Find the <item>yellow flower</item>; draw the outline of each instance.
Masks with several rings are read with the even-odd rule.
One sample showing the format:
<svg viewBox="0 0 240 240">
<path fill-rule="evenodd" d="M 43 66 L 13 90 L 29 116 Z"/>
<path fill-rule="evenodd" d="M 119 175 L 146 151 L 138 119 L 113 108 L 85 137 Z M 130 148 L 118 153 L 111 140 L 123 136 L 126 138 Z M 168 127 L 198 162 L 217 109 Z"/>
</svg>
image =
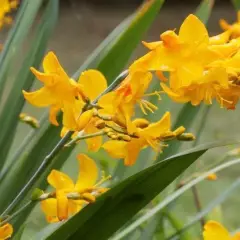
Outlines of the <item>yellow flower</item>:
<svg viewBox="0 0 240 240">
<path fill-rule="evenodd" d="M 61 66 L 57 58 L 53 52 L 49 52 L 45 57 L 43 61 L 43 65 L 44 73 L 39 72 L 35 68 L 31 68 L 31 70 L 38 80 L 40 80 L 44 85 L 42 88 L 34 92 L 29 92 L 23 91 L 24 97 L 28 101 L 33 105 L 39 107 L 45 107 L 50 106 L 50 122 L 58 127 L 58 123 L 56 119 L 56 115 L 61 108 L 63 112 L 63 125 L 72 130 L 76 129 L 77 125 L 76 120 L 79 114 L 78 110 L 79 106 L 79 101 L 76 101 L 76 97 L 79 97 L 81 94 L 80 90 L 77 84 L 74 80 L 70 79 L 64 70 Z"/>
<path fill-rule="evenodd" d="M 41 204 L 42 209 L 46 216 L 47 222 L 55 222 L 63 220 L 76 213 L 85 205 L 89 202 L 95 201 L 95 197 L 105 191 L 107 189 L 98 187 L 99 184 L 95 184 L 98 178 L 98 169 L 94 161 L 94 160 L 83 154 L 78 154 L 77 158 L 79 162 L 79 173 L 78 178 L 75 184 L 71 178 L 67 175 L 62 172 L 56 170 L 52 170 L 47 179 L 49 184 L 56 189 L 56 198 L 50 198 L 42 201 Z M 67 193 L 79 193 L 86 200 L 81 200 L 68 199 Z"/>
<path fill-rule="evenodd" d="M 204 229 L 203 236 L 204 240 L 240 240 L 240 233 L 236 233 L 234 236 L 230 236 L 230 234 L 227 229 L 226 229 L 219 223 L 215 221 L 209 221 L 205 224 Z"/>
<path fill-rule="evenodd" d="M 237 14 L 237 21 L 232 24 L 226 23 L 228 22 L 223 19 L 220 19 L 219 23 L 222 29 L 227 32 L 230 36 L 231 40 L 232 39 L 240 37 L 240 11 L 238 11 Z"/>
<path fill-rule="evenodd" d="M 6 224 L 0 227 L 0 240 L 4 240 L 10 238 L 13 232 L 13 228 L 11 224 L 7 223 Z"/>
<path fill-rule="evenodd" d="M 151 50 L 150 52 L 133 63 L 130 69 L 143 69 L 147 71 L 179 71 L 191 75 L 195 78 L 200 77 L 202 71 L 205 66 L 214 60 L 228 56 L 238 49 L 239 45 L 238 41 L 223 45 L 216 44 L 218 38 L 222 39 L 224 37 L 220 37 L 210 40 L 207 30 L 202 22 L 194 15 L 189 15 L 181 25 L 178 36 L 174 31 L 166 31 L 160 35 L 162 41 L 143 44 Z M 211 45 L 211 41 L 215 43 L 215 45 Z"/>
<path fill-rule="evenodd" d="M 128 142 L 124 141 L 112 140 L 105 142 L 102 147 L 114 158 L 124 158 L 124 164 L 128 166 L 133 165 L 136 161 L 140 151 L 145 147 L 150 146 L 156 151 L 161 151 L 160 141 L 167 135 L 175 136 L 175 134 L 170 131 L 171 120 L 170 119 L 170 113 L 166 112 L 162 119 L 155 123 L 149 124 L 148 126 L 142 125 L 143 128 L 137 127 L 136 139 L 134 137 Z M 138 120 L 137 120 L 135 125 L 140 126 Z"/>
<path fill-rule="evenodd" d="M 193 106 L 199 105 L 203 100 L 207 104 L 212 104 L 212 99 L 217 99 L 221 106 L 225 106 L 230 102 L 225 98 L 226 94 L 223 94 L 223 90 L 227 90 L 229 87 L 228 77 L 227 73 L 224 68 L 219 67 L 214 69 L 206 70 L 202 71 L 201 76 L 194 78 L 189 78 L 188 74 L 181 73 L 183 74 L 172 73 L 170 77 L 170 88 L 165 83 L 161 83 L 162 88 L 168 95 L 171 98 L 175 101 L 180 103 L 191 102 Z M 182 80 L 184 79 L 185 83 Z M 178 86 L 177 88 L 174 86 Z M 194 71 L 194 69 L 191 70 Z"/>
<path fill-rule="evenodd" d="M 11 24 L 12 22 L 12 18 L 10 16 L 6 16 L 12 9 L 16 9 L 19 3 L 19 1 L 17 0 L 1 0 L 0 7 L 0 28 L 1 28 L 6 24 Z"/>
<path fill-rule="evenodd" d="M 100 113 L 108 114 L 113 116 L 114 120 L 120 125 L 125 127 L 126 125 L 129 133 L 134 133 L 136 130 L 132 123 L 130 118 L 134 116 L 134 110 L 135 104 L 139 104 L 143 112 L 146 114 L 146 109 L 152 112 L 158 108 L 146 100 L 143 99 L 145 91 L 146 91 L 152 79 L 152 75 L 148 72 L 138 71 L 130 72 L 130 73 L 118 88 L 114 91 L 107 94 L 100 98 L 98 104 L 102 109 L 99 110 Z"/>
</svg>

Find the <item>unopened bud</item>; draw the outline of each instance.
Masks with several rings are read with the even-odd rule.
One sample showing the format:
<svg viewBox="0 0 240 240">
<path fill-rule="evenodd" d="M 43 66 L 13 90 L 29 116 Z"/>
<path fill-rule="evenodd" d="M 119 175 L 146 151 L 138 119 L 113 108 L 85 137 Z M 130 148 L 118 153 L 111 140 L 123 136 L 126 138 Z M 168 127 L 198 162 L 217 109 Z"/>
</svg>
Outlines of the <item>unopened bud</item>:
<svg viewBox="0 0 240 240">
<path fill-rule="evenodd" d="M 209 174 L 206 178 L 208 180 L 213 181 L 217 180 L 217 175 L 214 173 Z"/>
<path fill-rule="evenodd" d="M 32 201 L 37 200 L 44 194 L 44 191 L 38 188 L 35 188 L 32 193 L 31 195 L 31 199 Z"/>
<path fill-rule="evenodd" d="M 149 121 L 145 119 L 141 118 L 137 118 L 139 119 L 136 119 L 132 122 L 136 127 L 144 129 L 142 128 L 144 128 L 148 127 L 149 123 Z"/>
<path fill-rule="evenodd" d="M 110 132 L 112 132 L 112 129 L 108 128 L 104 128 L 103 131 L 108 134 Z"/>
<path fill-rule="evenodd" d="M 99 119 L 97 122 L 96 120 L 95 127 L 99 129 L 103 129 L 105 126 L 105 122 L 103 120 Z"/>
<path fill-rule="evenodd" d="M 118 140 L 122 140 L 128 142 L 132 141 L 131 140 L 131 137 L 130 136 L 121 134 L 122 135 L 118 135 Z"/>
<path fill-rule="evenodd" d="M 91 110 L 89 110 L 83 113 L 82 114 L 79 118 L 77 122 L 78 126 L 78 131 L 83 130 L 89 122 L 93 116 L 93 111 Z"/>
<path fill-rule="evenodd" d="M 83 193 L 82 196 L 82 198 L 88 202 L 92 203 L 96 201 L 95 195 L 94 197 L 91 193 Z"/>
<path fill-rule="evenodd" d="M 181 126 L 177 128 L 174 132 L 176 136 L 178 136 L 184 133 L 186 129 L 182 126 Z"/>
<path fill-rule="evenodd" d="M 196 139 L 194 135 L 191 133 L 184 133 L 182 134 L 177 136 L 177 139 L 181 141 L 192 141 Z"/>
<path fill-rule="evenodd" d="M 39 122 L 37 119 L 24 113 L 21 113 L 19 116 L 20 120 L 25 123 L 29 125 L 33 128 L 38 128 L 40 127 Z"/>
<path fill-rule="evenodd" d="M 164 133 L 166 134 L 161 135 L 160 139 L 161 137 L 161 140 L 165 141 L 169 141 L 175 139 L 176 138 L 176 134 L 173 132 L 169 131 L 169 132 Z"/>
<path fill-rule="evenodd" d="M 118 139 L 118 135 L 117 134 L 113 132 L 109 132 L 108 134 L 107 132 L 107 136 L 113 140 L 117 140 Z"/>
</svg>

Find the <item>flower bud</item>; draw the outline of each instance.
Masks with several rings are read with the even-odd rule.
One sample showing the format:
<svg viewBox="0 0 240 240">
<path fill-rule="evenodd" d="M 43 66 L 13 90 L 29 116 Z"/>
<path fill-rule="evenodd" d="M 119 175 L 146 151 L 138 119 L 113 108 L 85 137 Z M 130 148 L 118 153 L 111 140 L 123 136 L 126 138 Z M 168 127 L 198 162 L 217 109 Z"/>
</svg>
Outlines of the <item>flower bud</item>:
<svg viewBox="0 0 240 240">
<path fill-rule="evenodd" d="M 191 133 L 184 133 L 182 134 L 177 136 L 177 139 L 181 141 L 192 141 L 196 139 L 194 135 Z"/>
<path fill-rule="evenodd" d="M 217 175 L 214 173 L 212 173 L 208 175 L 206 179 L 212 181 L 218 180 L 217 179 Z"/>
<path fill-rule="evenodd" d="M 93 111 L 91 110 L 89 110 L 83 113 L 82 114 L 77 121 L 78 127 L 78 131 L 80 131 L 84 129 L 89 122 L 93 116 Z"/>
<path fill-rule="evenodd" d="M 176 136 L 178 136 L 184 133 L 186 129 L 182 126 L 181 126 L 177 128 L 174 132 Z"/>
<path fill-rule="evenodd" d="M 105 122 L 101 119 L 100 118 L 97 122 L 96 120 L 95 127 L 99 129 L 103 129 L 105 126 Z"/>
<path fill-rule="evenodd" d="M 133 123 L 137 128 L 141 128 L 142 129 L 148 127 L 149 123 L 149 121 L 145 119 L 141 118 L 137 118 L 139 119 L 135 119 L 133 122 Z"/>
</svg>

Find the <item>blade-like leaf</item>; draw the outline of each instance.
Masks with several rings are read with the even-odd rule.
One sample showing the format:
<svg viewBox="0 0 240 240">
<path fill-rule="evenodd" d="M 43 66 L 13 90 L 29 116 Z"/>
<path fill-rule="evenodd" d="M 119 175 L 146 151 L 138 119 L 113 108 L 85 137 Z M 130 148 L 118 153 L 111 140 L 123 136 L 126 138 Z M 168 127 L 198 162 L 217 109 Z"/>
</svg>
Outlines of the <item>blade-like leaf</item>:
<svg viewBox="0 0 240 240">
<path fill-rule="evenodd" d="M 147 30 L 157 15 L 164 1 L 162 0 L 155 0 L 151 1 L 148 1 L 143 5 L 133 21 L 129 27 L 120 37 L 114 44 L 114 51 L 107 52 L 103 60 L 99 63 L 98 68 L 106 77 L 106 78 L 110 80 L 115 78 L 122 70 L 124 68 L 132 53 L 132 49 L 136 48 L 143 36 L 143 35 Z M 109 68 L 113 69 L 109 72 Z"/>
<path fill-rule="evenodd" d="M 57 18 L 58 0 L 52 0 L 48 2 L 46 7 L 45 12 L 40 23 L 26 58 L 16 80 L 16 84 L 12 90 L 9 96 L 9 100 L 4 107 L 3 112 L 6 116 L 0 120 L 4 123 L 1 135 L 2 136 L 6 137 L 1 139 L 0 146 L 6 144 L 8 145 L 4 147 L 5 151 L 1 151 L 1 157 L 7 153 L 7 146 L 9 149 L 18 121 L 18 116 L 23 106 L 24 102 L 23 96 L 21 91 L 24 87 L 28 89 L 31 85 L 34 79 L 34 75 L 29 70 L 30 66 L 38 66 L 40 63 L 45 52 L 50 33 L 51 33 L 55 22 Z M 22 183 L 20 177 L 13 180 L 12 176 L 21 176 L 24 172 L 28 176 L 28 170 L 31 165 L 19 165 L 21 161 L 16 163 L 15 169 L 13 171 L 9 171 L 6 177 L 0 181 L 0 189 L 7 194 L 2 196 L 0 200 L 0 211 L 14 198 L 18 188 Z"/>
<path fill-rule="evenodd" d="M 16 52 L 23 45 L 21 45 L 31 26 L 41 5 L 43 0 L 37 0 L 33 1 L 29 0 L 25 0 L 21 5 L 20 9 L 16 18 L 15 23 L 9 34 L 4 46 L 3 50 L 0 56 L 0 100 L 1 98 L 5 83 L 7 80 L 7 75 L 9 68 L 10 65 L 11 67 L 11 62 Z"/>
<path fill-rule="evenodd" d="M 240 1 L 238 0 L 232 0 L 232 2 L 234 6 L 237 11 L 240 10 Z"/>
<path fill-rule="evenodd" d="M 142 208 L 164 189 L 178 176 L 197 159 L 210 148 L 220 146 L 231 143 L 237 143 L 233 141 L 228 142 L 206 144 L 167 159 L 156 164 L 140 172 L 125 180 L 109 191 L 101 197 L 93 204 L 88 206 L 73 217 L 50 236 L 46 239 L 51 240 L 61 238 L 62 240 L 69 239 L 99 239 L 97 240 L 107 239 L 122 226 Z M 94 226 L 94 231 L 92 231 L 92 226 Z"/>
</svg>

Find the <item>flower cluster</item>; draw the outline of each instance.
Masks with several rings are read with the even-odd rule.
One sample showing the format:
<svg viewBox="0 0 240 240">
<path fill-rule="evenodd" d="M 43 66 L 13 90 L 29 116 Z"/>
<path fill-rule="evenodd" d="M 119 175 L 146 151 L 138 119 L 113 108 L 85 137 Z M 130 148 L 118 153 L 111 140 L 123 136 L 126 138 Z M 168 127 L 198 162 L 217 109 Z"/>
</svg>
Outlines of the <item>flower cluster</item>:
<svg viewBox="0 0 240 240">
<path fill-rule="evenodd" d="M 206 104 L 212 104 L 212 100 L 215 99 L 220 103 L 221 107 L 225 107 L 228 109 L 234 109 L 240 97 L 239 77 L 240 65 L 240 51 L 239 53 L 240 39 L 238 34 L 239 22 L 231 26 L 222 21 L 221 22 L 226 31 L 219 35 L 210 37 L 207 30 L 202 22 L 195 15 L 189 15 L 182 24 L 178 34 L 174 31 L 166 31 L 160 35 L 161 41 L 148 43 L 144 42 L 142 43 L 151 51 L 134 62 L 129 69 L 144 69 L 148 71 L 155 71 L 161 82 L 161 86 L 164 92 L 173 100 L 180 103 L 189 102 L 196 106 L 203 102 Z M 169 73 L 169 82 L 164 76 L 165 71 Z"/>
<path fill-rule="evenodd" d="M 70 78 L 63 69 L 54 53 L 50 52 L 45 57 L 43 63 L 44 74 L 31 67 L 31 70 L 35 75 L 44 85 L 41 89 L 34 92 L 27 92 L 23 91 L 24 97 L 32 104 L 39 107 L 43 107 L 50 106 L 50 122 L 58 127 L 57 114 L 60 110 L 63 115 L 63 127 L 61 133 L 62 138 L 69 131 L 75 131 L 73 138 L 77 140 L 86 139 L 88 150 L 97 151 L 102 147 L 114 158 L 123 158 L 125 165 L 130 165 L 134 164 L 141 149 L 150 146 L 157 152 L 161 152 L 163 146 L 167 146 L 163 142 L 175 139 L 182 140 L 194 140 L 194 135 L 184 134 L 185 128 L 180 127 L 172 132 L 171 127 L 170 113 L 166 112 L 160 120 L 154 123 L 151 123 L 145 119 L 139 118 L 134 119 L 136 106 L 139 105 L 143 113 L 147 115 L 147 111 L 154 112 L 158 107 L 153 104 L 146 99 L 150 95 L 154 95 L 159 96 L 159 92 L 146 93 L 153 76 L 149 71 L 135 70 L 130 70 L 126 77 L 115 90 L 102 94 L 107 88 L 107 81 L 100 71 L 91 69 L 84 72 L 80 75 L 78 82 Z M 103 136 L 105 136 L 110 140 L 103 143 Z M 96 103 L 93 100 L 98 99 Z"/>
</svg>

